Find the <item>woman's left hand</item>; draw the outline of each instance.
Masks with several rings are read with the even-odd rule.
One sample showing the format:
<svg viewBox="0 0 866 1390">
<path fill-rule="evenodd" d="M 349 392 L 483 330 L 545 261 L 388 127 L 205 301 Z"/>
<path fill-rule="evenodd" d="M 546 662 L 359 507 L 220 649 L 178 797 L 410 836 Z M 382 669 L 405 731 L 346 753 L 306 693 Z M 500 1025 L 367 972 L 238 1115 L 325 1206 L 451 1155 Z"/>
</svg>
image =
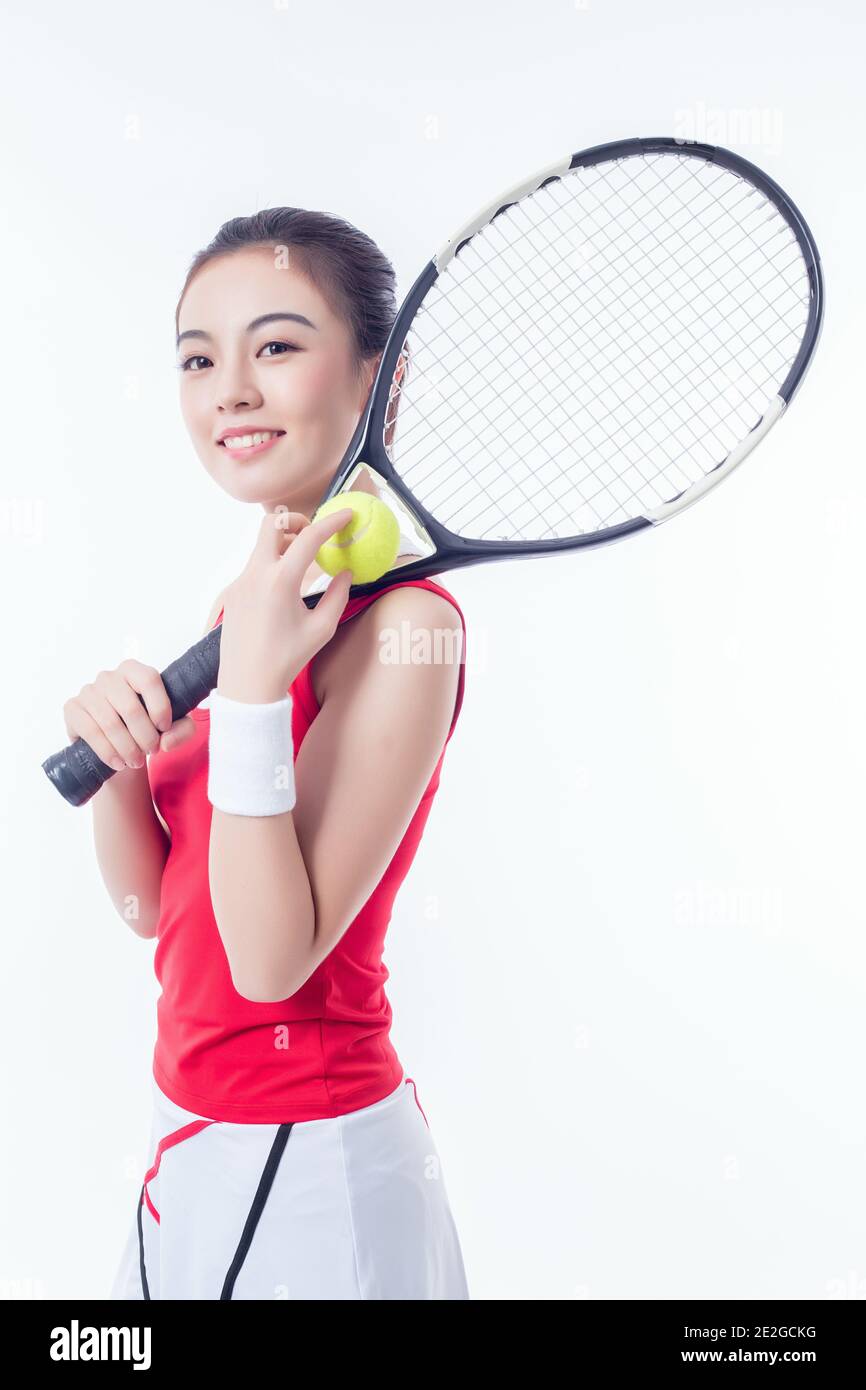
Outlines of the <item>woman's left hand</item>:
<svg viewBox="0 0 866 1390">
<path fill-rule="evenodd" d="M 300 512 L 265 513 L 253 552 L 242 574 L 225 590 L 217 690 L 226 697 L 248 703 L 270 703 L 283 698 L 299 672 L 332 637 L 344 609 L 353 579 L 347 568 L 334 577 L 314 608 L 308 608 L 301 597 L 301 584 L 322 543 L 351 520 L 352 510 L 348 506 L 313 523 Z"/>
</svg>

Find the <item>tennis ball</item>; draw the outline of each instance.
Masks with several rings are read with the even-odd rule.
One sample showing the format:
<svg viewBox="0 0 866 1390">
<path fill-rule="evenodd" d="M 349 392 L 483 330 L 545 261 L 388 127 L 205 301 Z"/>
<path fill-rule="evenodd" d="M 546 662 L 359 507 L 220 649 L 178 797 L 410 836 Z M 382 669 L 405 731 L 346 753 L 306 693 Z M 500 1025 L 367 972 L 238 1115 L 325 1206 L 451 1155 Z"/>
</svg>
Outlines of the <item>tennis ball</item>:
<svg viewBox="0 0 866 1390">
<path fill-rule="evenodd" d="M 398 555 L 400 542 L 399 524 L 393 511 L 375 495 L 361 491 L 348 491 L 330 498 L 315 512 L 314 521 L 351 506 L 354 516 L 346 526 L 329 537 L 316 554 L 316 563 L 332 577 L 348 567 L 353 573 L 353 583 L 361 584 L 374 581 L 391 569 Z"/>
</svg>

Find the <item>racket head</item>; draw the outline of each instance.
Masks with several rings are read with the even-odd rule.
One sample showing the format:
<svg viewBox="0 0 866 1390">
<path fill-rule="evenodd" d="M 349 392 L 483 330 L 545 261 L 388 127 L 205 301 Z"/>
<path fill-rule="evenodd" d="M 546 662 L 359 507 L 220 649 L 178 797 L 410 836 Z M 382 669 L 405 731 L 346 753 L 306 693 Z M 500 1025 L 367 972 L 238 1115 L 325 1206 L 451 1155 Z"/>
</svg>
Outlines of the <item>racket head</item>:
<svg viewBox="0 0 866 1390">
<path fill-rule="evenodd" d="M 420 577 L 480 561 L 539 555 L 615 541 L 664 521 L 715 487 L 755 446 L 792 400 L 815 353 L 823 318 L 824 288 L 818 248 L 804 218 L 788 195 L 758 167 L 725 148 L 660 137 L 613 142 L 570 155 L 520 183 L 478 212 L 443 244 L 412 285 L 389 336 L 367 407 L 325 499 L 350 488 L 362 466 L 374 474 L 383 495 L 429 550 L 425 557 L 400 568 L 401 577 Z M 394 578 L 394 569 L 372 584 L 353 586 L 352 595 L 374 591 Z"/>
</svg>

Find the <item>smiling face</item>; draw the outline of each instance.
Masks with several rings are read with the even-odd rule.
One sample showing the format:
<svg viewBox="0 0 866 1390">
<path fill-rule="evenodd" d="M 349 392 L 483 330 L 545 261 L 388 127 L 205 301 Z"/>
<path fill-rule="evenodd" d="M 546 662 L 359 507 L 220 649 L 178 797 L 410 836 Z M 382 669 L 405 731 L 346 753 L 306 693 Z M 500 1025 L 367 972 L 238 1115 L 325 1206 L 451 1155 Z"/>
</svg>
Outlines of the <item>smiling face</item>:
<svg viewBox="0 0 866 1390">
<path fill-rule="evenodd" d="M 195 449 L 207 471 L 228 494 L 240 501 L 260 503 L 269 512 L 281 505 L 311 516 L 343 457 L 369 395 L 379 358 L 366 362 L 360 378 L 355 374 L 353 332 L 298 266 L 270 246 L 254 246 L 214 258 L 193 274 L 178 311 L 178 360 L 181 412 Z M 220 442 L 227 431 L 244 436 L 273 433 L 277 436 L 233 449 Z"/>
</svg>

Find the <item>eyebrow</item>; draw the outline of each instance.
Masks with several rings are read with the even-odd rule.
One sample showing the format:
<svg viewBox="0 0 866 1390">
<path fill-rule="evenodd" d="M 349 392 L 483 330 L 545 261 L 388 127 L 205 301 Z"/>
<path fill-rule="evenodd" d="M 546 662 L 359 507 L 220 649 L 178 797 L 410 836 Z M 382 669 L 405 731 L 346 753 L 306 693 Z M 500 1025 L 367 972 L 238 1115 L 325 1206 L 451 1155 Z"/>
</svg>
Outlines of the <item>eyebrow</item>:
<svg viewBox="0 0 866 1390">
<path fill-rule="evenodd" d="M 273 312 L 259 316 L 248 324 L 246 332 L 252 332 L 266 323 L 289 320 L 318 331 L 313 323 L 303 315 L 290 312 Z M 212 341 L 212 335 L 203 330 L 186 330 L 177 337 L 176 346 L 180 345 L 181 341 L 190 338 L 202 339 Z"/>
</svg>

